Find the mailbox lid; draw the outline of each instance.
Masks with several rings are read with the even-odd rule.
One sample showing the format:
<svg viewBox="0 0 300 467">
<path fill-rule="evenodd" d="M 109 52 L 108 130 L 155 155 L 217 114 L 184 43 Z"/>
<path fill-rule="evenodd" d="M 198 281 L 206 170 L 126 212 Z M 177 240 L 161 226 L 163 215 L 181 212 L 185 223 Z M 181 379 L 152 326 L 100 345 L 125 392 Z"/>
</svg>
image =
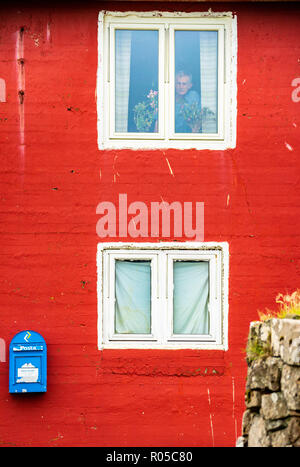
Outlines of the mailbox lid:
<svg viewBox="0 0 300 467">
<path fill-rule="evenodd" d="M 30 346 L 28 347 L 35 345 L 44 345 L 46 349 L 46 342 L 42 335 L 35 331 L 30 330 L 26 330 L 20 332 L 15 335 L 11 341 L 10 345 L 10 349 L 13 345 L 17 345 Z"/>
</svg>

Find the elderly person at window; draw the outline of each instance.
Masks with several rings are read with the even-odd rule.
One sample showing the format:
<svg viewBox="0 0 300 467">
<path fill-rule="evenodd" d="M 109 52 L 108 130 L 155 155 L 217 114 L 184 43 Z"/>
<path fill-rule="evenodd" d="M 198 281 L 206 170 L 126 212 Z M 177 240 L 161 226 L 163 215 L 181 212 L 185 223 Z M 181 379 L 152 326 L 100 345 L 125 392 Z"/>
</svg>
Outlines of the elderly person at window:
<svg viewBox="0 0 300 467">
<path fill-rule="evenodd" d="M 175 82 L 175 133 L 184 133 L 199 132 L 200 128 L 195 127 L 193 128 L 187 123 L 182 114 L 182 110 L 185 104 L 193 104 L 199 106 L 200 104 L 200 99 L 199 95 L 196 91 L 192 89 L 193 85 L 192 78 L 191 74 L 183 70 L 176 73 Z"/>
</svg>

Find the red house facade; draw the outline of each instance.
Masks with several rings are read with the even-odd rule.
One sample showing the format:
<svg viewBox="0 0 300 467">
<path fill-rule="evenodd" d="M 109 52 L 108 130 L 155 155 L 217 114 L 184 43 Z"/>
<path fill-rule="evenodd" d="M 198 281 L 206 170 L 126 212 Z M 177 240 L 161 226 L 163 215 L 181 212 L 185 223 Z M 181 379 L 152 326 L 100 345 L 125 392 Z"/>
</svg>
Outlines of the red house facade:
<svg viewBox="0 0 300 467">
<path fill-rule="evenodd" d="M 193 446 L 234 446 L 241 432 L 246 372 L 245 349 L 250 321 L 257 320 L 257 310 L 274 307 L 276 293 L 298 289 L 300 260 L 299 237 L 299 210 L 300 8 L 298 2 L 193 2 L 136 2 L 132 1 L 58 5 L 1 7 L 0 22 L 1 221 L 0 440 L 2 446 Z M 48 348 L 47 392 L 43 394 L 8 394 L 9 367 L 9 344 L 14 335 L 23 330 L 34 330 L 44 337 Z"/>
</svg>

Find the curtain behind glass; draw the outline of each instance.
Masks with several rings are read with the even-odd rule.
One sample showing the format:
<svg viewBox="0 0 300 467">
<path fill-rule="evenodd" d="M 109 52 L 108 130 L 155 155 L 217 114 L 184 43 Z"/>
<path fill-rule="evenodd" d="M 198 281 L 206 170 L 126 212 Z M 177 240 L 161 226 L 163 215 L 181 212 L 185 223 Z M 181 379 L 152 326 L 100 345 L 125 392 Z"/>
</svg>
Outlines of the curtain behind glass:
<svg viewBox="0 0 300 467">
<path fill-rule="evenodd" d="M 217 133 L 217 96 L 218 88 L 217 84 L 218 70 L 218 62 L 217 58 L 218 46 L 218 35 L 217 31 L 200 31 L 200 65 L 201 87 L 201 107 L 208 109 L 214 113 L 214 117 L 210 117 L 203 119 L 202 126 L 202 132 L 207 133 Z"/>
<path fill-rule="evenodd" d="M 116 30 L 115 35 L 115 132 L 158 132 L 158 57 L 159 53 L 158 46 L 158 30 Z"/>
<path fill-rule="evenodd" d="M 149 334 L 151 331 L 151 261 L 116 261 L 115 267 L 115 294 L 116 298 L 115 307 L 115 332 L 118 334 Z"/>
<path fill-rule="evenodd" d="M 130 76 L 131 50 L 131 31 L 127 30 L 116 30 L 115 35 L 116 48 L 115 69 L 115 77 L 116 81 L 115 88 L 115 132 L 127 132 L 128 124 L 128 108 L 129 98 Z"/>
<path fill-rule="evenodd" d="M 173 264 L 173 284 L 174 288 L 173 297 L 173 330 L 174 334 L 208 334 L 209 330 L 209 314 L 208 310 L 209 292 L 209 263 L 204 261 L 175 261 Z"/>
</svg>

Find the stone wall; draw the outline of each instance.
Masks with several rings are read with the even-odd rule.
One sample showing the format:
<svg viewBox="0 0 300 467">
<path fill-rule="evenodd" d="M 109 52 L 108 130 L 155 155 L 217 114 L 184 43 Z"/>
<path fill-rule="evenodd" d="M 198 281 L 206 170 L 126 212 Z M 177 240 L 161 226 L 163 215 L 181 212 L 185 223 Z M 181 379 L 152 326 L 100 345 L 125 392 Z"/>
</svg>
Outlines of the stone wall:
<svg viewBox="0 0 300 467">
<path fill-rule="evenodd" d="M 300 447 L 300 321 L 295 319 L 271 319 L 265 322 L 253 322 L 250 326 L 247 348 L 247 359 L 248 369 L 245 396 L 246 409 L 243 415 L 242 434 L 237 443 L 237 447 Z"/>
</svg>

